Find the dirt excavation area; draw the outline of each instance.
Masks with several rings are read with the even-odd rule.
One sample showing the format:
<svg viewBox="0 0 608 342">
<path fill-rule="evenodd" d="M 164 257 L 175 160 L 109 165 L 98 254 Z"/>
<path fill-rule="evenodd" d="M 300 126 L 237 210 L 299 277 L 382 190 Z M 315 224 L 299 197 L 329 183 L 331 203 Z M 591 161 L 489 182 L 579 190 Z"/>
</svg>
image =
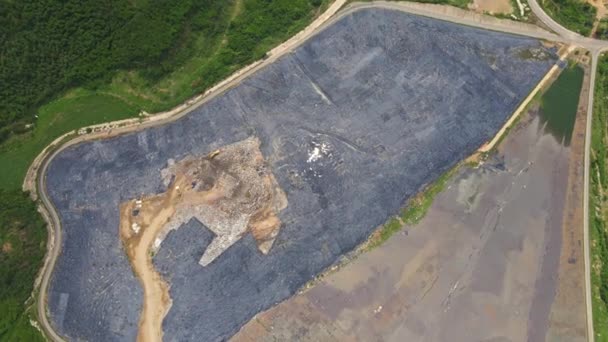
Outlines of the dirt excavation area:
<svg viewBox="0 0 608 342">
<path fill-rule="evenodd" d="M 267 255 L 279 231 L 281 224 L 278 213 L 287 206 L 286 197 L 268 168 L 259 148 L 260 141 L 254 137 L 221 148 L 201 158 L 188 157 L 176 163 L 172 161 L 160 172 L 168 191 L 158 194 L 137 198 L 122 204 L 120 210 L 120 236 L 133 268 L 141 283 L 144 291 L 144 302 L 140 320 L 139 341 L 162 341 L 162 321 L 171 304 L 167 284 L 153 266 L 151 257 L 160 247 L 166 235 L 194 218 L 209 228 L 215 236 L 198 263 L 205 267 L 248 232 L 256 239 L 260 252 Z"/>
<path fill-rule="evenodd" d="M 407 226 L 384 244 L 370 252 L 362 254 L 342 268 L 332 272 L 306 291 L 255 317 L 233 337 L 232 341 L 543 341 L 586 341 L 582 231 L 583 160 L 585 120 L 585 107 L 580 105 L 571 142 L 565 144 L 562 136 L 553 136 L 536 107 L 526 114 L 493 154 L 479 168 L 463 167 L 436 199 L 425 218 L 416 226 Z M 581 98 L 586 98 L 588 89 L 583 89 Z"/>
</svg>

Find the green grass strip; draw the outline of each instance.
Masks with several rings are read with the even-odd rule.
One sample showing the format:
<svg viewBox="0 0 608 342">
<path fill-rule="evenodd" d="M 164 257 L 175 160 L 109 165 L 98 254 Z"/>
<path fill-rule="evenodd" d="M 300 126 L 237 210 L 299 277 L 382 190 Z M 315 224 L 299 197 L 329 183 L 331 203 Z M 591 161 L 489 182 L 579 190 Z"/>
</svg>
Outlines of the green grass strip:
<svg viewBox="0 0 608 342">
<path fill-rule="evenodd" d="M 606 148 L 608 130 L 606 116 L 608 112 L 608 105 L 606 101 L 608 86 L 608 58 L 602 57 L 599 62 L 597 80 L 595 91 L 594 113 L 592 121 L 590 184 L 589 212 L 591 279 L 592 304 L 594 325 L 595 341 L 600 342 L 608 342 L 608 233 L 606 225 L 606 219 L 608 211 L 606 190 L 608 191 Z"/>
</svg>

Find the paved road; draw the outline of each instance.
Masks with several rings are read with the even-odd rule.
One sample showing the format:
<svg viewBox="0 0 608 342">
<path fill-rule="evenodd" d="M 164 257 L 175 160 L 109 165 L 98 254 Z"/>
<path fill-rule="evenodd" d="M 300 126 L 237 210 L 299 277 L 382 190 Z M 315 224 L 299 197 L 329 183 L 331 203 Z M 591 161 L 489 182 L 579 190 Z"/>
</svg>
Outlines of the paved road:
<svg viewBox="0 0 608 342">
<path fill-rule="evenodd" d="M 327 11 L 308 27 L 304 30 L 305 34 L 299 34 L 284 47 L 275 52 L 263 63 L 259 63 L 246 68 L 245 72 L 241 71 L 231 77 L 228 82 L 222 82 L 221 86 L 209 93 L 202 99 L 184 110 L 165 120 L 152 121 L 148 124 L 127 128 L 124 132 L 160 125 L 173 121 L 238 83 L 252 73 L 269 64 L 284 54 L 289 52 L 311 36 L 345 15 L 361 8 L 370 7 L 392 8 L 415 14 L 465 25 L 537 38 L 562 42 L 585 48 L 591 51 L 593 58 L 587 122 L 585 157 L 585 186 L 584 207 L 585 213 L 584 232 L 586 249 L 585 258 L 589 341 L 594 341 L 591 311 L 590 276 L 588 228 L 588 196 L 591 123 L 593 106 L 593 92 L 598 58 L 601 51 L 608 49 L 608 42 L 583 37 L 564 28 L 549 17 L 538 4 L 536 0 L 528 0 L 531 8 L 535 15 L 557 34 L 553 34 L 529 25 L 519 25 L 507 20 L 499 20 L 474 14 L 466 17 L 443 6 L 423 6 L 413 3 L 395 3 L 382 1 L 370 3 L 353 4 L 336 16 L 331 16 L 344 4 L 345 0 L 337 0 Z M 45 191 L 44 177 L 47 166 L 54 155 L 66 147 L 80 141 L 98 137 L 81 137 L 66 144 L 45 159 L 42 166 L 39 170 L 37 186 L 40 197 L 49 214 L 49 238 L 48 242 L 49 250 L 42 274 L 42 278 L 38 301 L 38 317 L 43 329 L 49 338 L 55 341 L 63 341 L 49 323 L 46 313 L 46 298 L 49 280 L 52 273 L 55 261 L 60 252 L 60 248 L 62 236 L 59 218 Z"/>
<path fill-rule="evenodd" d="M 62 239 L 62 232 L 60 228 L 60 221 L 56 211 L 52 203 L 47 196 L 46 189 L 44 182 L 48 161 L 53 158 L 51 155 L 39 170 L 37 186 L 39 190 L 39 197 L 46 210 L 46 217 L 48 228 L 47 243 L 48 253 L 43 268 L 39 295 L 37 301 L 38 320 L 47 338 L 53 341 L 64 341 L 56 332 L 49 323 L 46 309 L 47 299 L 48 285 L 53 268 L 60 251 L 60 247 Z"/>
</svg>

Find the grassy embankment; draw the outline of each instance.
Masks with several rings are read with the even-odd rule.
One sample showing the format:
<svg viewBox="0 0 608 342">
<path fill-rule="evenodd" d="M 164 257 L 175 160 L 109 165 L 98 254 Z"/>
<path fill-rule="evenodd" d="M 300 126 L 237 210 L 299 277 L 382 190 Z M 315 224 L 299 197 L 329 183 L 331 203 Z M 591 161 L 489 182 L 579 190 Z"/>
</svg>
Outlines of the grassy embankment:
<svg viewBox="0 0 608 342">
<path fill-rule="evenodd" d="M 549 15 L 556 21 L 568 29 L 579 33 L 585 36 L 589 36 L 592 30 L 596 17 L 597 9 L 585 1 L 583 0 L 541 0 L 540 4 L 548 15 Z"/>
<path fill-rule="evenodd" d="M 131 117 L 138 113 L 137 109 L 114 97 L 83 89 L 77 89 L 56 100 L 40 108 L 35 128 L 30 133 L 13 137 L 0 146 L 0 173 L 2 177 L 0 181 L 0 188 L 11 189 L 19 187 L 26 171 L 33 159 L 53 140 L 65 133 L 88 125 L 123 119 Z"/>
<path fill-rule="evenodd" d="M 547 131 L 566 144 L 570 141 L 580 93 L 584 76 L 584 70 L 579 66 L 571 63 L 559 76 L 543 94 L 535 98 L 531 103 L 538 103 L 544 113 L 553 113 L 552 117 L 545 116 Z M 412 226 L 420 222 L 430 208 L 436 196 L 442 192 L 451 179 L 458 171 L 460 167 L 472 167 L 477 164 L 460 163 L 442 175 L 426 187 L 417 195 L 407 203 L 406 207 L 401 210 L 399 214 L 389 219 L 378 231 L 373 234 L 368 243 L 368 248 L 374 248 L 382 244 L 406 225 Z M 517 119 L 503 134 L 490 153 L 495 153 L 497 148 L 513 127 L 517 125 Z"/>
<path fill-rule="evenodd" d="M 595 34 L 595 38 L 599 39 L 608 40 L 608 18 L 603 18 L 599 21 Z"/>
<path fill-rule="evenodd" d="M 374 248 L 380 246 L 392 236 L 399 231 L 406 225 L 415 225 L 423 218 L 431 206 L 436 196 L 442 192 L 452 177 L 457 172 L 461 165 L 457 166 L 444 173 L 436 180 L 430 184 L 421 192 L 408 202 L 407 206 L 401 210 L 399 214 L 391 218 L 377 231 L 371 236 L 368 244 L 368 248 Z"/>
<path fill-rule="evenodd" d="M 220 0 L 207 1 L 183 0 L 168 3 L 135 1 L 121 2 L 108 6 L 96 1 L 48 1 L 0 3 L 0 46 L 6 63 L 0 65 L 0 187 L 0 341 L 35 341 L 43 338 L 29 323 L 33 308 L 26 301 L 33 289 L 33 280 L 41 264 L 45 249 L 46 233 L 43 222 L 35 207 L 19 189 L 27 168 L 38 153 L 58 136 L 83 126 L 132 117 L 142 110 L 153 112 L 168 109 L 220 81 L 238 69 L 262 57 L 270 49 L 302 29 L 329 4 L 330 0 Z"/>
<path fill-rule="evenodd" d="M 608 143 L 608 123 L 607 119 L 608 111 L 608 57 L 603 56 L 599 61 L 592 126 L 589 211 L 589 224 L 591 264 L 592 299 L 595 340 L 599 342 L 608 341 L 608 232 L 606 222 L 608 218 L 608 175 L 607 171 L 608 163 L 606 147 Z"/>
</svg>

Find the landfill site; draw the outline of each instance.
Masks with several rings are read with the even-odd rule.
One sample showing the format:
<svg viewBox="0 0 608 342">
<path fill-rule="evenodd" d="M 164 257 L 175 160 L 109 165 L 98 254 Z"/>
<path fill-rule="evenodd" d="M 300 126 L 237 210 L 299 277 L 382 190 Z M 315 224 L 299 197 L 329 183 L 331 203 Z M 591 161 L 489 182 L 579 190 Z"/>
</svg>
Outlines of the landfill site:
<svg viewBox="0 0 608 342">
<path fill-rule="evenodd" d="M 318 284 L 261 314 L 246 324 L 233 338 L 233 342 L 268 341 L 587 341 L 584 297 L 582 231 L 579 223 L 582 213 L 582 157 L 581 148 L 584 144 L 584 110 L 580 114 L 576 126 L 572 145 L 566 147 L 561 138 L 549 135 L 535 108 L 524 116 L 491 157 L 476 168 L 462 167 L 436 200 L 419 225 L 406 227 L 380 247 L 360 255 L 341 269 L 326 276 Z"/>
<path fill-rule="evenodd" d="M 544 245 L 553 238 L 547 227 L 560 203 L 546 205 L 551 185 L 568 179 L 568 149 L 541 133 L 532 114 L 522 132 L 536 146 L 534 158 L 521 157 L 521 147 L 505 153 L 502 171 L 484 168 L 460 174 L 455 184 L 440 198 L 415 234 L 395 236 L 386 246 L 361 257 L 369 262 L 369 280 L 364 271 L 331 275 L 305 294 L 295 295 L 307 283 L 358 246 L 420 190 L 494 137 L 518 106 L 557 61 L 556 49 L 539 40 L 468 27 L 387 9 L 369 8 L 351 12 L 323 29 L 294 50 L 174 122 L 131 133 L 72 145 L 55 156 L 46 170 L 46 189 L 60 218 L 63 238 L 48 292 L 49 318 L 55 330 L 67 339 L 94 341 L 198 341 L 298 339 L 328 340 L 307 331 L 317 325 L 336 339 L 351 333 L 363 340 L 441 340 L 448 335 L 491 341 L 519 341 L 512 331 L 538 323 L 545 333 L 559 295 L 539 296 L 538 286 L 558 286 L 537 270 L 555 266 L 555 257 L 543 258 Z M 491 313 L 496 320 L 507 318 L 499 330 L 511 339 L 495 339 L 486 332 L 496 327 L 478 318 L 475 328 L 461 324 L 469 307 Z M 521 186 L 537 187 L 545 216 L 522 215 Z M 377 322 L 349 307 L 360 303 L 367 314 L 382 317 L 393 310 L 396 324 Z M 366 281 L 360 293 L 326 284 L 338 277 L 360 277 L 340 282 L 354 286 Z M 396 292 L 372 282 L 385 276 L 402 278 Z M 510 233 L 497 229 L 509 209 L 513 211 L 505 226 L 518 227 Z M 520 173 L 533 158 L 545 167 Z M 291 314 L 293 321 L 280 321 L 288 312 L 308 312 L 316 318 Z M 471 222 L 454 214 L 457 210 L 469 210 Z M 555 173 L 543 179 L 541 171 L 553 167 Z M 517 299 L 511 296 L 515 288 L 525 289 Z M 382 252 L 401 243 L 397 253 Z M 537 224 L 538 229 L 526 230 L 528 223 Z M 505 262 L 500 257 L 505 253 L 514 257 Z M 276 325 L 275 336 L 266 328 Z M 355 259 L 352 269 L 363 266 Z"/>
</svg>

